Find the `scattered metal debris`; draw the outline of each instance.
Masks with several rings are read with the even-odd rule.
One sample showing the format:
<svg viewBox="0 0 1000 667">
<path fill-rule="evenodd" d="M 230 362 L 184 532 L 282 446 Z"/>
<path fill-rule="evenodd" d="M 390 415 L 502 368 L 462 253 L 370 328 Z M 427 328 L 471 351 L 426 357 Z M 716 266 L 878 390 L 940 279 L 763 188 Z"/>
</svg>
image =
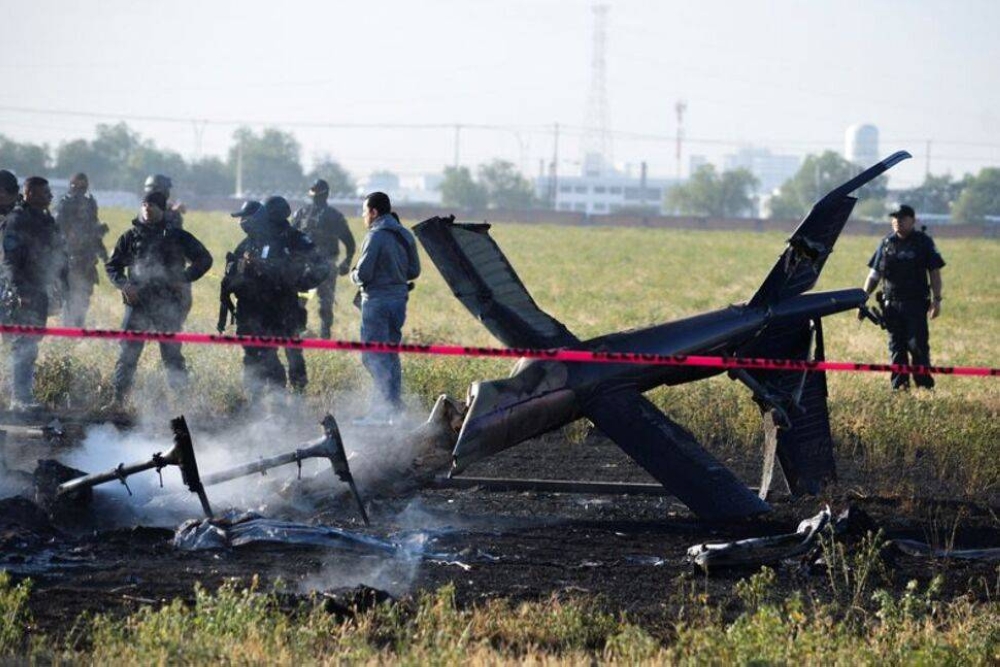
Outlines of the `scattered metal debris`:
<svg viewBox="0 0 1000 667">
<path fill-rule="evenodd" d="M 88 475 L 79 471 L 71 471 L 80 474 L 69 480 L 63 479 L 53 493 L 49 493 L 49 483 L 36 483 L 36 487 L 47 500 L 50 496 L 61 499 L 79 495 L 98 485 L 117 480 L 123 484 L 131 495 L 127 480 L 130 475 L 152 469 L 162 475 L 162 468 L 172 465 L 181 468 L 182 480 L 192 493 L 196 494 L 207 517 L 212 518 L 212 510 L 204 487 L 259 473 L 280 466 L 296 462 L 301 473 L 301 461 L 310 458 L 325 458 L 329 460 L 335 474 L 348 485 L 365 525 L 369 525 L 369 518 L 349 467 L 340 431 L 332 415 L 327 414 L 321 422 L 325 432 L 322 438 L 308 443 L 288 453 L 252 462 L 201 477 L 198 466 L 190 433 L 185 418 L 181 416 L 171 421 L 175 445 L 165 453 L 156 453 L 148 460 L 127 465 L 123 463 L 110 471 Z M 60 475 L 67 476 L 63 470 Z"/>
<path fill-rule="evenodd" d="M 158 474 L 162 474 L 162 469 L 170 465 L 180 467 L 183 482 L 191 492 L 197 495 L 206 516 L 212 517 L 212 510 L 200 478 L 191 436 L 185 418 L 181 416 L 170 421 L 175 445 L 165 453 L 156 452 L 149 460 L 128 465 L 122 463 L 111 471 L 84 476 L 61 484 L 57 490 L 57 495 L 64 495 L 116 480 L 122 483 L 131 496 L 126 477 L 154 468 Z"/>
<path fill-rule="evenodd" d="M 648 483 L 605 482 L 585 480 L 559 480 L 520 478 L 504 478 L 457 476 L 440 476 L 434 479 L 433 486 L 439 488 L 474 489 L 498 492 L 581 493 L 586 494 L 668 496 L 673 495 L 660 484 Z"/>
<path fill-rule="evenodd" d="M 366 526 L 370 524 L 364 504 L 348 465 L 342 438 L 336 421 L 331 414 L 327 414 L 321 422 L 325 433 L 324 437 L 306 444 L 292 452 L 271 457 L 235 467 L 231 469 L 205 475 L 202 481 L 205 486 L 218 484 L 265 471 L 277 467 L 293 463 L 298 465 L 300 477 L 302 461 L 309 458 L 325 458 L 329 460 L 334 472 L 340 480 L 348 484 L 361 516 Z"/>
<path fill-rule="evenodd" d="M 173 540 L 173 547 L 186 551 L 220 550 L 263 544 L 345 549 L 402 559 L 422 559 L 439 564 L 456 566 L 466 570 L 470 569 L 469 560 L 493 560 L 489 554 L 434 552 L 424 550 L 428 541 L 426 534 L 420 533 L 398 540 L 387 539 L 325 525 L 315 525 L 271 519 L 254 512 L 234 513 L 222 517 L 188 521 L 178 527 Z"/>
<path fill-rule="evenodd" d="M 1000 561 L 1000 548 L 966 549 L 942 548 L 935 548 L 924 542 L 908 539 L 892 539 L 886 545 L 896 549 L 908 556 L 942 559 L 975 560 L 989 562 Z"/>
<path fill-rule="evenodd" d="M 65 465 L 54 459 L 40 459 L 33 473 L 34 496 L 36 504 L 54 514 L 62 514 L 67 511 L 77 510 L 88 507 L 93 497 L 92 487 L 82 487 L 60 494 L 58 490 L 61 484 L 86 476 L 85 472 Z"/>
<path fill-rule="evenodd" d="M 705 543 L 692 546 L 687 552 L 687 560 L 707 573 L 717 568 L 753 566 L 780 562 L 789 559 L 807 555 L 816 547 L 819 533 L 829 525 L 831 520 L 831 512 L 828 506 L 817 515 L 800 523 L 795 533 L 764 537 L 758 537 L 723 543 Z"/>
</svg>

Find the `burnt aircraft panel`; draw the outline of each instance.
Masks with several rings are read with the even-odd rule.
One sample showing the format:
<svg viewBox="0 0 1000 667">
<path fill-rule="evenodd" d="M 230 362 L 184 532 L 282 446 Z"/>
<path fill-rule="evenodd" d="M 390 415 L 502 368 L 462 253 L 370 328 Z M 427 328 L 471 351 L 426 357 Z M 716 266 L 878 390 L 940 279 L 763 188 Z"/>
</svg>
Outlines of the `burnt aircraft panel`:
<svg viewBox="0 0 1000 667">
<path fill-rule="evenodd" d="M 899 162 L 912 156 L 907 151 L 899 151 L 868 169 L 832 191 L 815 204 L 809 213 L 793 233 L 785 250 L 749 304 L 753 307 L 767 306 L 786 298 L 800 294 L 814 287 L 825 262 L 849 217 L 856 200 L 848 195 L 874 179 Z"/>
<path fill-rule="evenodd" d="M 721 520 L 747 517 L 771 511 L 769 505 L 753 493 L 730 471 L 699 444 L 691 433 L 671 420 L 636 390 L 623 388 L 611 392 L 601 393 L 583 404 L 583 411 L 595 425 L 667 489 L 701 518 Z"/>
<path fill-rule="evenodd" d="M 540 309 L 497 244 L 488 234 L 490 224 L 456 224 L 453 217 L 443 218 L 436 217 L 419 223 L 413 229 L 433 262 L 460 301 L 496 338 L 509 347 L 550 348 L 571 346 L 580 342 L 563 324 Z"/>
<path fill-rule="evenodd" d="M 825 484 L 837 479 L 827 401 L 826 373 L 819 371 L 748 371 L 770 394 L 782 402 L 778 407 L 789 423 L 781 424 L 773 406 L 760 401 L 765 431 L 765 456 L 760 493 L 765 498 L 773 479 L 773 468 L 776 458 L 790 490 L 794 495 L 817 494 Z M 821 322 L 818 318 L 814 324 L 807 322 L 772 328 L 746 353 L 766 358 L 784 358 L 819 361 L 824 359 Z"/>
</svg>

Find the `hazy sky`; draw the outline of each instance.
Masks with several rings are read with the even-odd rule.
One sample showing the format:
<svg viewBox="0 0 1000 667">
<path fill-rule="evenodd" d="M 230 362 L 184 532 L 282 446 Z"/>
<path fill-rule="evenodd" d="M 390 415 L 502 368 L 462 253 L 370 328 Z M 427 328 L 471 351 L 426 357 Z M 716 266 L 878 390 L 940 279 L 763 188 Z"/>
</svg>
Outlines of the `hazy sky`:
<svg viewBox="0 0 1000 667">
<path fill-rule="evenodd" d="M 377 167 L 408 174 L 438 170 L 455 160 L 454 128 L 367 129 L 349 124 L 479 124 L 497 128 L 461 130 L 459 160 L 470 167 L 498 155 L 514 161 L 531 176 L 553 155 L 553 123 L 561 123 L 560 172 L 579 170 L 580 140 L 591 77 L 592 3 L 532 1 L 315 2 L 246 0 L 193 2 L 0 0 L 4 21 L 0 67 L 0 132 L 16 139 L 52 143 L 92 135 L 95 123 L 124 119 L 146 136 L 185 155 L 226 153 L 237 121 L 291 129 L 302 143 L 305 163 L 327 153 L 360 176 Z M 648 162 L 653 175 L 674 175 L 675 101 L 686 101 L 684 160 L 697 153 L 715 160 L 743 145 L 800 155 L 843 146 L 846 127 L 868 121 L 880 128 L 882 154 L 906 147 L 916 158 L 894 170 L 894 186 L 920 182 L 927 166 L 926 140 L 931 140 L 930 170 L 958 174 L 1000 163 L 1000 3 L 989 0 L 772 0 L 767 2 L 694 0 L 686 2 L 609 2 L 606 61 L 608 99 L 616 162 Z M 94 116 L 58 115 L 51 111 L 86 112 Z M 139 117 L 176 118 L 177 122 L 132 119 Z"/>
</svg>

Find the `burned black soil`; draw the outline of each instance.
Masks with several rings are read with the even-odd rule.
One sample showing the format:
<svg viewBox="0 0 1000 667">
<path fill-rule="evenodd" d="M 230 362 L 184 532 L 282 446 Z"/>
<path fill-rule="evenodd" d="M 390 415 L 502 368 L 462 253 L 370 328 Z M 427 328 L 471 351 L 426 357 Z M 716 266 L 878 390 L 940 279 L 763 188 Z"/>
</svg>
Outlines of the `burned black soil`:
<svg viewBox="0 0 1000 667">
<path fill-rule="evenodd" d="M 255 575 L 266 585 L 282 579 L 287 590 L 302 594 L 365 584 L 401 597 L 453 583 L 461 605 L 500 597 L 514 602 L 560 596 L 592 596 L 607 610 L 622 612 L 662 633 L 661 620 L 692 585 L 714 597 L 725 611 L 735 612 L 734 583 L 749 571 L 696 572 L 685 560 L 686 550 L 694 544 L 789 532 L 828 503 L 836 512 L 851 506 L 889 538 L 912 538 L 942 547 L 1000 547 L 1000 509 L 990 502 L 866 496 L 863 474 L 841 460 L 844 481 L 822 498 L 775 499 L 773 512 L 756 520 L 714 525 L 697 520 L 671 497 L 522 492 L 489 492 L 478 489 L 426 489 L 407 497 L 369 499 L 372 527 L 363 527 L 345 492 L 332 497 L 306 482 L 277 518 L 334 526 L 414 546 L 424 557 L 403 558 L 365 549 L 264 545 L 200 552 L 180 551 L 172 545 L 175 525 L 107 529 L 93 509 L 74 516 L 50 516 L 27 498 L 0 500 L 0 568 L 35 581 L 30 607 L 40 632 L 62 635 L 82 612 L 121 612 L 175 598 L 191 599 L 197 582 L 210 589 L 232 580 L 249 583 Z M 593 434 L 580 444 L 551 436 L 519 447 L 469 469 L 466 475 L 641 482 L 652 481 L 609 441 Z M 886 552 L 883 586 L 901 590 L 911 578 L 926 581 L 939 572 L 946 575 L 948 595 L 984 591 L 982 582 L 996 583 L 998 564 L 917 558 Z M 805 590 L 822 597 L 828 590 L 825 573 L 788 566 L 778 567 L 781 591 Z M 73 443 L 47 443 L 38 438 L 22 448 L 16 464 L 23 469 L 31 451 L 51 458 Z M 751 482 L 756 461 L 722 457 Z M 191 518 L 198 518 L 197 503 L 191 502 Z M 14 451 L 15 439 L 8 437 L 8 452 Z"/>
</svg>

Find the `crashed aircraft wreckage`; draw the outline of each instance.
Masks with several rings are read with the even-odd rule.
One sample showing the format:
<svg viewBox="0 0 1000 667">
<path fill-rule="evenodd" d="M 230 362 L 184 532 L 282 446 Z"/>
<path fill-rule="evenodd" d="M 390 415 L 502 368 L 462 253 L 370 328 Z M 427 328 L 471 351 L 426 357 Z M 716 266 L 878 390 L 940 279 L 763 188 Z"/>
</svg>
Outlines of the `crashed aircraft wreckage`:
<svg viewBox="0 0 1000 667">
<path fill-rule="evenodd" d="M 658 410 L 642 393 L 657 386 L 682 384 L 724 372 L 713 368 L 615 364 L 568 363 L 521 358 L 507 379 L 475 382 L 469 390 L 469 406 L 453 455 L 453 473 L 459 473 L 472 463 L 585 416 L 700 518 L 733 519 L 770 511 L 767 500 L 776 460 L 792 494 L 815 494 L 836 477 L 827 406 L 826 377 L 822 371 L 729 370 L 730 376 L 748 386 L 761 410 L 766 434 L 764 467 L 758 496 L 697 442 L 691 433 Z M 865 306 L 867 294 L 859 288 L 806 294 L 815 284 L 857 200 L 850 194 L 911 155 L 901 150 L 822 197 L 796 229 L 779 259 L 749 302 L 647 328 L 615 333 L 581 342 L 561 323 L 539 308 L 488 231 L 489 224 L 457 224 L 452 218 L 432 218 L 413 227 L 416 235 L 458 299 L 501 342 L 511 348 L 568 348 L 602 352 L 824 360 L 822 317 Z"/>
<path fill-rule="evenodd" d="M 204 488 L 239 478 L 259 473 L 287 464 L 297 463 L 301 475 L 301 461 L 310 458 L 324 458 L 330 461 L 333 471 L 340 480 L 348 484 L 365 525 L 369 525 L 369 520 L 362 500 L 348 465 L 346 454 L 338 425 L 332 415 L 327 414 L 321 422 L 324 429 L 324 437 L 305 444 L 291 452 L 263 459 L 204 476 L 200 476 L 189 429 L 183 416 L 173 419 L 171 423 L 175 445 L 165 453 L 155 453 L 149 460 L 128 465 L 121 464 L 111 471 L 83 476 L 60 484 L 57 489 L 57 496 L 69 496 L 98 485 L 117 480 L 127 487 L 127 477 L 153 468 L 159 473 L 170 464 L 181 468 L 183 482 L 191 492 L 197 494 L 206 516 L 212 519 L 213 513 Z"/>
</svg>

